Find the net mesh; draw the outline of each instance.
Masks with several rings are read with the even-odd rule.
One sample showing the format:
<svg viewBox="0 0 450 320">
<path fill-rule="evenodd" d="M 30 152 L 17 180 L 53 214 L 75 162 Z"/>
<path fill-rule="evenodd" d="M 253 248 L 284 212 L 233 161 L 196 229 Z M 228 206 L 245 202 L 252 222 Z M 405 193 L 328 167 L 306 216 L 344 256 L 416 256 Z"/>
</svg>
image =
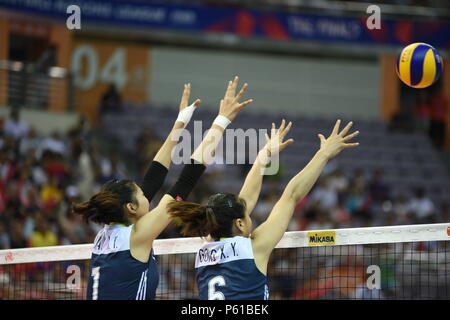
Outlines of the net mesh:
<svg viewBox="0 0 450 320">
<path fill-rule="evenodd" d="M 437 224 L 394 227 L 343 229 L 334 231 L 333 244 L 323 245 L 311 244 L 310 237 L 321 232 L 287 232 L 271 256 L 268 268 L 268 276 L 271 299 L 450 299 L 450 224 Z M 79 246 L 49 247 L 41 250 L 33 249 L 6 250 L 0 251 L 0 299 L 85 299 L 87 282 L 90 270 L 90 245 Z M 195 251 L 203 241 L 198 238 L 157 240 L 154 245 L 160 274 L 160 281 L 157 291 L 157 299 L 198 299 L 198 293 L 194 271 Z"/>
</svg>

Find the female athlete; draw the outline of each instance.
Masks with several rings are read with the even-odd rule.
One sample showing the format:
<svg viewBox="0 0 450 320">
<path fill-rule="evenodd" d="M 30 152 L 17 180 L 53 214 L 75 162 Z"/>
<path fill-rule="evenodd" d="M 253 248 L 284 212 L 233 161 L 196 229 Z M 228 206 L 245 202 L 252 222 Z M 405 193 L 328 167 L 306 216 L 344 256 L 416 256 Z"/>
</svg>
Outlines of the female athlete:
<svg viewBox="0 0 450 320">
<path fill-rule="evenodd" d="M 179 115 L 168 137 L 156 155 L 144 178 L 142 189 L 132 180 L 117 180 L 106 183 L 99 192 L 83 203 L 73 205 L 73 211 L 84 216 L 88 220 L 105 224 L 104 228 L 99 231 L 94 242 L 91 264 L 91 275 L 88 282 L 87 298 L 93 300 L 102 299 L 139 300 L 154 299 L 159 280 L 159 276 L 152 247 L 153 242 L 172 220 L 167 213 L 167 205 L 170 201 L 186 199 L 210 161 L 226 127 L 243 107 L 250 104 L 252 100 L 238 103 L 248 86 L 244 85 L 237 95 L 235 94 L 238 83 L 238 77 L 229 82 L 225 96 L 221 101 L 219 113 L 208 133 L 192 155 L 189 163 L 185 165 L 175 185 L 162 198 L 157 206 L 150 210 L 149 203 L 163 183 L 171 162 L 172 150 L 176 145 L 183 129 L 189 121 L 195 108 L 200 104 L 198 99 L 189 107 L 190 85 L 185 85 L 180 107 Z"/>
<path fill-rule="evenodd" d="M 359 143 L 345 143 L 357 135 L 359 131 L 346 135 L 353 123 L 350 123 L 339 133 L 340 119 L 336 123 L 331 134 L 327 139 L 319 133 L 320 148 L 304 169 L 291 179 L 266 221 L 259 226 L 252 232 L 252 222 L 250 215 L 257 201 L 261 189 L 262 179 L 261 171 L 269 158 L 284 148 L 294 140 L 283 141 L 292 123 L 285 127 L 284 119 L 278 131 L 272 126 L 271 138 L 266 135 L 267 142 L 264 148 L 259 152 L 255 162 L 247 176 L 239 195 L 219 193 L 210 197 L 206 206 L 190 202 L 171 202 L 168 207 L 169 214 L 182 226 L 182 231 L 184 235 L 207 237 L 208 241 L 197 251 L 195 266 L 197 283 L 201 299 L 252 300 L 265 300 L 269 298 L 269 290 L 266 273 L 270 254 L 282 237 L 287 228 L 296 204 L 310 191 L 328 161 L 341 152 L 344 148 L 355 147 Z"/>
</svg>

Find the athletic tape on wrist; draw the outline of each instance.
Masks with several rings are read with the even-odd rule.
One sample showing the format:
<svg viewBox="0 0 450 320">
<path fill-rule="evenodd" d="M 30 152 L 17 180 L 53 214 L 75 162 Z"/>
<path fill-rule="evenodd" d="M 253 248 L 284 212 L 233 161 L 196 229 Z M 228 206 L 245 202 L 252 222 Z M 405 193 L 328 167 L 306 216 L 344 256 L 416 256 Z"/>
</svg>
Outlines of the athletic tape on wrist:
<svg viewBox="0 0 450 320">
<path fill-rule="evenodd" d="M 179 121 L 185 124 L 189 123 L 190 120 L 196 108 L 194 105 L 195 104 L 192 104 L 184 109 L 180 112 L 176 121 Z"/>
<path fill-rule="evenodd" d="M 225 128 L 232 122 L 229 119 L 224 116 L 220 115 L 218 115 L 215 119 L 213 123 L 214 124 L 219 126 L 223 128 L 223 129 L 227 129 Z"/>
</svg>

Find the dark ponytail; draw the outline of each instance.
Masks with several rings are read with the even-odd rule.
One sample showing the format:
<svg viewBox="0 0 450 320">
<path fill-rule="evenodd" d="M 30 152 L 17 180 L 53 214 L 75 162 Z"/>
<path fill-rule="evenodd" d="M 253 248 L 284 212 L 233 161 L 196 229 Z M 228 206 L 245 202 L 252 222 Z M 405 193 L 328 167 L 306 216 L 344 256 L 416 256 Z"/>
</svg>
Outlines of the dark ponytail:
<svg viewBox="0 0 450 320">
<path fill-rule="evenodd" d="M 225 194 L 222 193 L 211 196 L 206 207 L 199 204 L 185 201 L 174 201 L 170 202 L 167 208 L 169 213 L 174 219 L 175 223 L 182 226 L 182 234 L 188 236 L 200 236 L 204 237 L 210 235 L 217 240 L 223 237 L 228 237 L 232 236 L 233 230 L 233 220 L 245 217 L 245 201 L 232 194 Z"/>
<path fill-rule="evenodd" d="M 136 187 L 133 181 L 129 180 L 113 180 L 106 183 L 99 192 L 92 196 L 90 200 L 82 203 L 72 205 L 72 212 L 83 216 L 83 217 L 86 222 L 90 220 L 97 223 L 103 223 L 108 224 L 114 222 L 128 224 L 128 219 L 126 213 L 125 215 L 124 206 L 128 203 L 137 203 L 135 197 Z"/>
<path fill-rule="evenodd" d="M 196 203 L 184 201 L 176 201 L 174 200 L 169 203 L 167 207 L 169 214 L 174 218 L 174 222 L 179 225 L 182 225 L 181 234 L 188 236 L 199 236 L 203 237 L 209 235 L 213 230 L 217 229 L 218 225 L 216 218 L 212 209 L 208 207 L 202 206 Z"/>
</svg>

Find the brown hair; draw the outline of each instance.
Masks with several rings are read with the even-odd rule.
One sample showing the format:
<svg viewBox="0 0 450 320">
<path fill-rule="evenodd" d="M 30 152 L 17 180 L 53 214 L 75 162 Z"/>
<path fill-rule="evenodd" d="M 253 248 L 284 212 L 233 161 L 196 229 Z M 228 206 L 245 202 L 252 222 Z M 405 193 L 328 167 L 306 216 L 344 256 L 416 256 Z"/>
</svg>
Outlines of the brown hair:
<svg viewBox="0 0 450 320">
<path fill-rule="evenodd" d="M 245 201 L 232 194 L 219 193 L 210 197 L 206 206 L 191 202 L 181 201 L 173 201 L 168 204 L 168 212 L 174 219 L 175 223 L 182 226 L 182 234 L 189 236 L 205 236 L 210 235 L 216 239 L 223 237 L 228 237 L 232 236 L 233 230 L 233 220 L 240 218 L 244 218 L 245 214 Z"/>
<path fill-rule="evenodd" d="M 137 204 L 136 197 L 135 199 L 136 185 L 132 180 L 113 180 L 106 183 L 99 192 L 94 195 L 88 201 L 81 203 L 72 205 L 72 212 L 83 216 L 86 222 L 90 220 L 97 223 L 103 223 L 108 224 L 114 222 L 128 224 L 129 220 L 124 210 L 124 205 L 131 203 Z"/>
</svg>

